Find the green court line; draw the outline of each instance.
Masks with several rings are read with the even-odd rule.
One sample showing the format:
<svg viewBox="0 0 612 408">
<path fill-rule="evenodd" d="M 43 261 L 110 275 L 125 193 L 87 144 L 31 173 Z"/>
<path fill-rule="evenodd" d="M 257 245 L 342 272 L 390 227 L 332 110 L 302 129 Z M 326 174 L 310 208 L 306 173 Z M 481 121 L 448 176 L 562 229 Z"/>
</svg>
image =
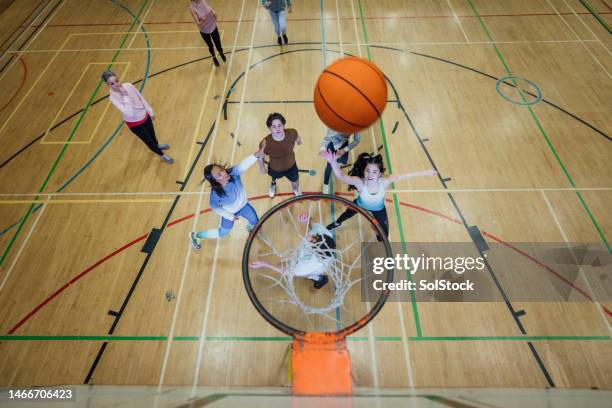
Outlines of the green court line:
<svg viewBox="0 0 612 408">
<path fill-rule="evenodd" d="M 89 99 L 78 120 L 71 132 L 69 137 L 63 145 L 61 150 L 37 193 L 41 193 L 46 187 L 68 147 L 70 141 L 72 140 L 81 124 L 102 83 L 100 79 L 93 93 Z M 19 225 L 0 258 L 0 266 L 2 265 L 12 247 L 20 233 L 24 225 L 27 221 L 35 208 L 38 204 L 32 203 L 29 208 L 26 214 L 22 219 Z M 115 53 L 107 69 L 110 69 L 124 46 L 128 36 L 136 23 L 149 0 L 144 0 L 144 1 L 136 17 L 129 28 L 128 32 L 125 33 L 120 44 Z M 36 201 L 41 197 L 37 196 L 33 199 Z"/>
<path fill-rule="evenodd" d="M 608 24 L 597 12 L 591 5 L 588 1 L 589 0 L 579 0 L 589 11 L 600 23 L 607 30 L 609 34 L 612 34 L 612 30 Z"/>
<path fill-rule="evenodd" d="M 569 173 L 565 165 L 558 154 L 551 141 L 536 115 L 531 106 L 527 106 L 527 107 L 533 119 L 557 161 L 570 184 L 575 189 L 576 185 L 573 179 Z M 508 65 L 503 57 L 487 27 L 473 4 L 471 0 L 467 0 L 471 8 L 474 15 L 478 20 L 481 27 L 487 36 L 493 47 L 499 59 L 508 75 L 513 76 L 513 74 Z M 593 225 L 597 231 L 600 237 L 605 244 L 610 254 L 612 254 L 612 248 L 606 238 L 585 201 L 580 191 L 575 192 L 587 214 Z M 526 101 L 523 93 L 519 88 L 519 93 L 524 102 Z"/>
<path fill-rule="evenodd" d="M 394 191 L 392 194 L 393 198 L 394 210 L 396 214 L 402 248 L 406 254 L 407 250 L 402 220 L 399 207 L 399 201 L 397 195 Z M 379 121 L 383 143 L 384 151 L 388 166 L 389 175 L 393 175 L 393 171 L 391 162 L 383 119 L 380 116 Z M 422 337 L 422 332 L 416 298 L 414 291 L 410 289 L 410 295 L 417 335 L 418 337 Z M 368 58 L 370 62 L 372 59 L 367 31 L 365 24 L 365 20 L 362 7 L 361 0 L 358 0 L 358 4 L 361 22 Z M 407 279 L 412 283 L 412 276 L 409 270 L 406 270 Z M 393 190 L 395 190 L 395 183 L 391 183 L 390 185 Z"/>
<path fill-rule="evenodd" d="M 554 336 L 556 335 L 546 336 L 544 335 L 538 336 L 530 336 L 412 336 L 408 337 L 409 341 L 431 342 L 432 341 L 608 341 L 612 340 L 612 336 Z M 0 341 L 167 341 L 169 336 L 115 336 L 111 335 L 91 336 L 71 336 L 1 335 Z M 292 341 L 292 337 L 228 336 L 207 336 L 205 341 L 220 341 L 237 342 L 241 341 L 278 342 L 288 342 Z M 402 341 L 402 337 L 384 336 L 375 336 L 375 341 L 382 342 L 398 342 Z M 174 336 L 173 341 L 199 341 L 199 336 Z M 351 342 L 366 342 L 370 338 L 362 336 L 350 336 L 346 339 Z"/>
</svg>

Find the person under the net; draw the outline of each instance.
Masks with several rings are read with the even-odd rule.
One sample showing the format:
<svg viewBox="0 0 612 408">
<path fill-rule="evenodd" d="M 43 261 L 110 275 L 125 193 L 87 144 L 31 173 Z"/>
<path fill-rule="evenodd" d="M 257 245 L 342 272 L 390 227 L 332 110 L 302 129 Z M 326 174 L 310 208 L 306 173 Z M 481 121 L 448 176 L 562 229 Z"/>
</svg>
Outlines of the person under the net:
<svg viewBox="0 0 612 408">
<path fill-rule="evenodd" d="M 299 218 L 301 222 L 309 224 L 309 230 L 306 236 L 301 242 L 294 256 L 290 261 L 275 265 L 262 261 L 254 261 L 249 266 L 254 269 L 267 268 L 281 274 L 285 273 L 289 275 L 309 279 L 313 281 L 314 288 L 320 289 L 326 285 L 329 281 L 326 271 L 328 270 L 333 259 L 336 245 L 333 235 L 328 229 L 321 224 L 317 223 L 311 224 L 307 215 L 303 214 Z"/>
<path fill-rule="evenodd" d="M 358 206 L 370 212 L 379 223 L 388 238 L 389 232 L 389 226 L 385 203 L 385 193 L 389 184 L 403 180 L 421 176 L 434 176 L 438 173 L 433 170 L 394 175 L 385 177 L 382 156 L 368 153 L 363 153 L 359 155 L 348 175 L 343 173 L 336 159 L 336 154 L 329 150 L 320 153 L 331 166 L 336 177 L 340 181 L 349 185 L 349 190 L 357 190 L 357 197 L 354 201 Z M 339 216 L 337 220 L 326 227 L 329 231 L 341 226 L 343 222 L 354 216 L 358 212 L 348 209 Z"/>
<path fill-rule="evenodd" d="M 220 228 L 195 232 L 190 232 L 189 237 L 192 247 L 196 250 L 201 249 L 200 239 L 223 237 L 228 234 L 234 225 L 234 221 L 242 217 L 246 219 L 249 224 L 247 228 L 249 232 L 259 220 L 255 210 L 248 202 L 246 192 L 241 180 L 241 175 L 256 162 L 259 158 L 263 157 L 264 142 L 260 150 L 242 160 L 237 166 L 228 167 L 222 164 L 214 163 L 207 165 L 204 169 L 204 178 L 203 182 L 207 181 L 211 184 L 210 205 L 211 209 L 222 217 Z"/>
</svg>

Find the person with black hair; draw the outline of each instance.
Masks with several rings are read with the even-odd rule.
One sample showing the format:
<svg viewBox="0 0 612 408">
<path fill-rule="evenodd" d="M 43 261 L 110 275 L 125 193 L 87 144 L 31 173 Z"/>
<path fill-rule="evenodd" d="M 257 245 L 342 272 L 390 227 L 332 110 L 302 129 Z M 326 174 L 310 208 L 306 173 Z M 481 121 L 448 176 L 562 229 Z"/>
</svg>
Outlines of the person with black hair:
<svg viewBox="0 0 612 408">
<path fill-rule="evenodd" d="M 273 265 L 264 261 L 254 261 L 248 265 L 254 269 L 266 268 L 274 271 L 280 274 L 286 274 L 297 277 L 306 278 L 312 280 L 315 289 L 320 289 L 326 285 L 329 281 L 327 274 L 330 264 L 333 260 L 334 255 L 336 248 L 336 243 L 332 233 L 325 227 L 321 224 L 315 223 L 311 223 L 306 213 L 299 216 L 300 221 L 309 225 L 309 230 L 306 237 L 301 241 L 300 245 L 297 249 L 296 254 L 290 261 L 284 263 Z"/>
<path fill-rule="evenodd" d="M 109 98 L 111 102 L 122 114 L 125 123 L 132 132 L 145 143 L 148 148 L 159 156 L 165 162 L 169 164 L 174 163 L 174 160 L 163 152 L 163 150 L 169 149 L 171 145 L 165 144 L 159 144 L 156 138 L 155 131 L 153 124 L 155 120 L 155 115 L 152 109 L 142 95 L 134 85 L 130 83 L 120 83 L 118 77 L 114 72 L 108 70 L 102 73 L 101 78 L 109 87 Z"/>
<path fill-rule="evenodd" d="M 247 228 L 251 230 L 259 220 L 255 210 L 248 202 L 246 192 L 241 181 L 241 175 L 257 161 L 263 154 L 264 144 L 260 150 L 244 159 L 236 166 L 228 167 L 222 164 L 214 163 L 207 165 L 204 169 L 204 178 L 203 182 L 207 181 L 211 184 L 210 205 L 211 209 L 222 217 L 221 224 L 218 229 L 212 229 L 196 232 L 190 232 L 189 237 L 192 247 L 197 250 L 201 249 L 200 239 L 225 237 L 234 226 L 234 221 L 242 217 L 246 219 L 249 224 Z"/>
<path fill-rule="evenodd" d="M 359 155 L 348 175 L 344 174 L 336 160 L 336 154 L 329 150 L 320 154 L 331 166 L 336 177 L 340 181 L 349 185 L 349 190 L 357 190 L 357 197 L 354 201 L 358 206 L 370 212 L 378 222 L 387 236 L 389 235 L 389 229 L 388 218 L 385 205 L 385 193 L 389 184 L 402 180 L 422 176 L 434 176 L 438 173 L 434 170 L 393 175 L 384 178 L 384 170 L 382 156 L 368 153 L 363 153 Z M 337 220 L 326 227 L 330 230 L 337 228 L 345 221 L 358 213 L 353 209 L 348 209 L 341 214 Z"/>
<path fill-rule="evenodd" d="M 349 141 L 351 134 L 347 133 L 342 133 L 329 128 L 322 142 L 320 150 L 322 152 L 330 150 L 336 154 L 337 162 L 344 165 L 348 163 L 348 155 L 349 151 L 355 148 L 361 141 L 361 132 L 355 132 L 353 136 L 353 141 L 349 143 Z M 329 186 L 329 182 L 331 177 L 332 171 L 331 165 L 327 163 L 324 173 L 322 193 L 328 195 L 330 191 Z"/>
<path fill-rule="evenodd" d="M 265 167 L 263 157 L 259 161 L 259 166 L 261 174 L 269 174 L 272 179 L 268 194 L 271 199 L 276 195 L 276 180 L 285 177 L 290 181 L 293 192 L 296 196 L 302 195 L 299 189 L 299 172 L 296 161 L 294 151 L 295 144 L 301 145 L 302 141 L 296 129 L 289 128 L 285 128 L 286 120 L 281 114 L 276 112 L 269 115 L 265 122 L 271 133 L 264 138 L 261 143 L 265 145 L 264 154 L 269 156 L 269 162 L 267 172 Z"/>
</svg>

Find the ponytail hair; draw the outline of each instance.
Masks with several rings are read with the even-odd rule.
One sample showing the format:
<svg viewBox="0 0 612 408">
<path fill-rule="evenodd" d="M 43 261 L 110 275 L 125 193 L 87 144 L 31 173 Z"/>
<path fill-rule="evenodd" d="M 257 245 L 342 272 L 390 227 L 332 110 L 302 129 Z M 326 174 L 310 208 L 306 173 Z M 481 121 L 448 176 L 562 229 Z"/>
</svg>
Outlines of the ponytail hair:
<svg viewBox="0 0 612 408">
<path fill-rule="evenodd" d="M 376 164 L 380 171 L 381 175 L 384 174 L 385 169 L 383 165 L 383 160 L 380 154 L 376 155 L 368 153 L 361 153 L 357 159 L 354 163 L 352 169 L 348 173 L 349 176 L 353 176 L 362 179 L 365 177 L 365 170 L 368 164 Z M 351 185 L 349 186 L 349 190 L 357 188 Z"/>
</svg>

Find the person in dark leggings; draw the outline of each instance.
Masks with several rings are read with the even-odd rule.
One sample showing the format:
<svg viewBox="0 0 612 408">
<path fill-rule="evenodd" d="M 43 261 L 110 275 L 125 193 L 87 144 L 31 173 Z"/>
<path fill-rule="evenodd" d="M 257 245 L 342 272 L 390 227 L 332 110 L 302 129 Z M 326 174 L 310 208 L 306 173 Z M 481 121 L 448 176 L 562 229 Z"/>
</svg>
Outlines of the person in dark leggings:
<svg viewBox="0 0 612 408">
<path fill-rule="evenodd" d="M 191 0 L 190 10 L 194 19 L 200 30 L 200 34 L 207 45 L 215 66 L 220 66 L 215 54 L 214 46 L 216 48 L 222 60 L 225 62 L 226 60 L 221 43 L 219 32 L 216 23 L 217 17 L 213 9 L 209 6 L 205 0 Z"/>
<path fill-rule="evenodd" d="M 349 143 L 350 134 L 338 132 L 332 129 L 328 129 L 327 133 L 322 142 L 320 150 L 323 152 L 329 150 L 335 153 L 339 163 L 345 165 L 348 161 L 348 155 L 349 151 L 355 148 L 361 142 L 361 134 L 355 131 L 353 141 Z M 331 178 L 332 170 L 331 165 L 327 164 L 324 173 L 323 186 L 322 190 L 323 194 L 329 194 L 330 190 L 329 186 L 329 182 Z"/>
<path fill-rule="evenodd" d="M 389 184 L 405 179 L 421 176 L 433 176 L 438 173 L 434 170 L 394 175 L 384 177 L 384 169 L 381 155 L 363 153 L 359 155 L 348 175 L 343 173 L 336 159 L 336 154 L 329 150 L 321 154 L 331 166 L 336 178 L 340 181 L 349 185 L 349 190 L 353 189 L 357 191 L 357 197 L 354 202 L 360 207 L 370 212 L 378 222 L 388 238 L 389 232 L 389 227 L 387 214 L 385 206 L 385 193 Z M 326 227 L 329 231 L 341 226 L 343 222 L 354 216 L 358 212 L 348 208 L 337 220 Z"/>
<path fill-rule="evenodd" d="M 153 122 L 155 119 L 155 115 L 152 109 L 137 88 L 130 83 L 120 83 L 118 77 L 111 71 L 106 71 L 101 75 L 102 79 L 110 88 L 109 98 L 112 104 L 122 113 L 125 123 L 135 135 L 141 139 L 147 146 L 150 150 L 159 155 L 162 160 L 170 165 L 175 161 L 162 150 L 170 149 L 170 145 L 166 144 L 159 144 L 156 138 Z"/>
</svg>

